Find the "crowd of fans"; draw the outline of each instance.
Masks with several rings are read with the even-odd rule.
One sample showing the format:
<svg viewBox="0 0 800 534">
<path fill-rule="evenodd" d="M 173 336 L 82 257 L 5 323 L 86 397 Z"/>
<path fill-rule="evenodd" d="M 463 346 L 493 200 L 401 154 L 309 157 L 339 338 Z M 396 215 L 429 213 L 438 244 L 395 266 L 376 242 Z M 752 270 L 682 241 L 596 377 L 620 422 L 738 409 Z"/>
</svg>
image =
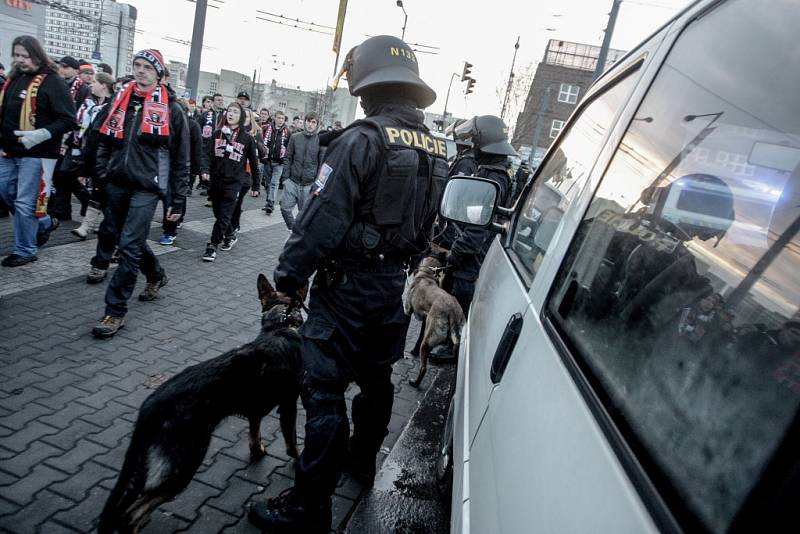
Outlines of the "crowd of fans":
<svg viewBox="0 0 800 534">
<path fill-rule="evenodd" d="M 37 260 L 40 249 L 63 221 L 80 217 L 80 225 L 70 232 L 83 241 L 94 231 L 98 234 L 97 253 L 91 260 L 88 283 L 104 281 L 110 262 L 120 263 L 106 297 L 106 315 L 122 319 L 139 270 L 147 277 L 148 285 L 140 300 L 152 300 L 167 278 L 145 240 L 158 202 L 163 204 L 163 232 L 159 244 L 174 244 L 185 213 L 185 198 L 194 191 L 206 196 L 216 222 L 201 260 L 214 262 L 218 250 L 229 251 L 237 241 L 244 197 L 258 197 L 265 190 L 263 211 L 270 217 L 277 203 L 289 231 L 294 223 L 293 209 L 301 209 L 325 152 L 320 143 L 320 118 L 315 112 L 289 118 L 282 110 L 252 109 L 250 95 L 243 91 L 229 104 L 221 94 L 202 96 L 199 107 L 194 99 L 177 98 L 165 63 L 158 50 L 140 50 L 133 59 L 133 74 L 115 78 L 111 67 L 66 56 L 53 63 L 35 37 L 21 35 L 12 43 L 12 65 L 8 72 L 0 65 L 0 216 L 14 215 L 14 248 L 2 261 L 3 267 L 19 267 Z M 342 129 L 338 120 L 325 130 Z M 81 208 L 73 214 L 73 196 Z"/>
</svg>

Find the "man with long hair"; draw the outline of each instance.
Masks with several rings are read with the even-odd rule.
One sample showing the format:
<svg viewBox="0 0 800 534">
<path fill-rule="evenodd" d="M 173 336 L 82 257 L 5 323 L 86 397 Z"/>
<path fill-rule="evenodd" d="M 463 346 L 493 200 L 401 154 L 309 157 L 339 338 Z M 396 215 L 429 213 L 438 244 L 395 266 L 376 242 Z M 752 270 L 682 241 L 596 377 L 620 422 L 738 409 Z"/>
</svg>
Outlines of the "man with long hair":
<svg viewBox="0 0 800 534">
<path fill-rule="evenodd" d="M 8 267 L 20 266 L 37 260 L 38 248 L 46 242 L 50 232 L 57 226 L 57 221 L 48 216 L 46 209 L 53 171 L 60 152 L 61 142 L 64 134 L 77 128 L 75 108 L 67 85 L 58 75 L 40 43 L 33 36 L 18 36 L 12 43 L 13 67 L 0 93 L 0 198 L 14 216 L 14 248 L 12 253 L 2 261 L 2 265 Z"/>
<path fill-rule="evenodd" d="M 87 283 L 99 283 L 105 278 L 115 246 L 119 249 L 119 266 L 108 286 L 105 298 L 105 316 L 92 330 L 93 335 L 100 338 L 112 337 L 124 324 L 128 301 L 134 289 L 139 269 L 145 276 L 148 283 L 138 299 L 142 301 L 154 301 L 157 293 L 167 282 L 167 276 L 146 241 L 158 202 L 162 198 L 168 205 L 166 220 L 178 221 L 184 212 L 189 173 L 189 134 L 186 115 L 163 80 L 166 71 L 164 59 L 158 50 L 149 49 L 137 52 L 133 59 L 134 79 L 119 90 L 109 108 L 108 115 L 99 130 L 100 138 L 95 166 L 98 178 L 106 183 L 107 204 L 98 236 L 97 252 L 92 261 Z"/>
</svg>

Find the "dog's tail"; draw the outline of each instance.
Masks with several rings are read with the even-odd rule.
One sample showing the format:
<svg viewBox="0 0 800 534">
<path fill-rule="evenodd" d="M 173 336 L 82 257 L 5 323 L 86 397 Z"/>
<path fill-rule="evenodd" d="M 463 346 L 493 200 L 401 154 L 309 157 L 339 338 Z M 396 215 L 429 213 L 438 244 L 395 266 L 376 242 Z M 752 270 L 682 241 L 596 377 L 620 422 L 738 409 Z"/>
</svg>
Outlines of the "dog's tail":
<svg viewBox="0 0 800 534">
<path fill-rule="evenodd" d="M 99 517 L 98 534 L 113 534 L 121 526 L 120 521 L 126 511 L 136 500 L 142 491 L 146 477 L 146 463 L 142 457 L 146 449 L 147 445 L 141 437 L 141 430 L 137 424 L 132 437 L 117 482 L 110 494 Z"/>
</svg>

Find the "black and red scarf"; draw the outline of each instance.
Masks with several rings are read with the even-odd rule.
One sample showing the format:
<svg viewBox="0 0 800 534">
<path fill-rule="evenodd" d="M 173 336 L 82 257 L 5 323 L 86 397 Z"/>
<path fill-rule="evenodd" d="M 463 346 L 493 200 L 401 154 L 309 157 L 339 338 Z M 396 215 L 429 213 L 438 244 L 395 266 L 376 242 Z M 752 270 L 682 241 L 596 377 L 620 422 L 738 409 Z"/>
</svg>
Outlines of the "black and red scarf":
<svg viewBox="0 0 800 534">
<path fill-rule="evenodd" d="M 218 112 L 212 109 L 208 111 L 204 112 L 204 123 L 202 129 L 201 134 L 203 138 L 211 138 L 214 132 L 217 127 L 217 122 Z"/>
<path fill-rule="evenodd" d="M 129 105 L 131 95 L 135 94 L 143 98 L 142 115 L 140 136 L 167 139 L 170 134 L 170 117 L 168 101 L 168 91 L 164 84 L 159 83 L 151 91 L 145 92 L 139 90 L 136 83 L 132 81 L 125 85 L 117 94 L 107 117 L 100 129 L 100 133 L 120 140 L 124 139 L 125 116 Z"/>
<path fill-rule="evenodd" d="M 271 153 L 269 157 L 272 159 L 281 159 L 285 158 L 286 147 L 288 142 L 288 138 L 290 134 L 287 126 L 280 127 L 280 135 L 279 139 L 280 145 L 280 155 L 276 158 Z M 268 150 L 272 150 L 270 144 L 276 129 L 272 123 L 268 123 L 264 131 L 264 144 Z"/>
<path fill-rule="evenodd" d="M 220 128 L 218 131 L 214 141 L 214 151 L 215 157 L 225 158 L 226 156 L 233 161 L 240 161 L 242 157 L 244 145 L 238 142 L 238 138 L 240 131 L 240 127 L 235 128 L 231 128 L 231 134 L 230 138 L 227 138 Z"/>
</svg>

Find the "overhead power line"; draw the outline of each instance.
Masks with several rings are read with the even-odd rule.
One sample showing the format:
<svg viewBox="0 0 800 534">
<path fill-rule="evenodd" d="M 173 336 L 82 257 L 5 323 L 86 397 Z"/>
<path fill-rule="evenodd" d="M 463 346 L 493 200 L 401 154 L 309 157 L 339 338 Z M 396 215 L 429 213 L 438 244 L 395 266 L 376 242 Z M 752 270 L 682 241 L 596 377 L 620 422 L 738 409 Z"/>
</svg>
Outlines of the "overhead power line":
<svg viewBox="0 0 800 534">
<path fill-rule="evenodd" d="M 256 10 L 256 12 L 262 14 L 288 21 L 307 25 L 331 30 L 335 30 L 336 27 L 319 24 L 312 22 L 300 20 L 299 18 L 294 18 L 286 17 L 280 14 L 277 14 L 260 10 Z"/>
<path fill-rule="evenodd" d="M 284 22 L 272 20 L 267 18 L 256 16 L 256 19 L 261 20 L 275 24 L 293 28 L 312 32 L 332 36 L 334 33 L 318 30 L 313 28 L 303 27 L 296 24 L 292 25 Z"/>
</svg>

